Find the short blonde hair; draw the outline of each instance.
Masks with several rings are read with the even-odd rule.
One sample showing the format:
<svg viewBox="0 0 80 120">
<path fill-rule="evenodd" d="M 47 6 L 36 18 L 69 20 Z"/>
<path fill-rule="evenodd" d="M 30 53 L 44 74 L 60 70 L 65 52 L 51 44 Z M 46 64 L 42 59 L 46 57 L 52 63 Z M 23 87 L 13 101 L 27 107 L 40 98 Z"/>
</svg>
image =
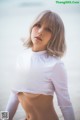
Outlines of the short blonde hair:
<svg viewBox="0 0 80 120">
<path fill-rule="evenodd" d="M 47 53 L 50 55 L 54 55 L 60 57 L 62 57 L 64 54 L 66 50 L 65 35 L 64 25 L 62 20 L 59 15 L 49 10 L 44 10 L 46 11 L 41 12 L 39 15 L 35 20 L 32 25 L 30 29 L 30 34 L 28 39 L 24 41 L 23 45 L 28 48 L 32 47 L 33 45 L 31 38 L 31 35 L 32 29 L 35 25 L 39 23 L 44 24 L 44 23 L 51 29 L 52 35 L 52 39 L 48 42 L 47 47 Z"/>
</svg>

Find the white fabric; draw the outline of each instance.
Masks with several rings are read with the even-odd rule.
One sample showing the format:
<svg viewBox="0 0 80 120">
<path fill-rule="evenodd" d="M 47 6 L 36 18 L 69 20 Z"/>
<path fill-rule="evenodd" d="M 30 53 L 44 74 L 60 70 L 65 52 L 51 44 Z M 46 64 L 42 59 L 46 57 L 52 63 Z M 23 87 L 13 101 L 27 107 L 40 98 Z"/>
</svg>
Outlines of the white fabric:
<svg viewBox="0 0 80 120">
<path fill-rule="evenodd" d="M 58 105 L 59 105 L 61 110 L 64 117 L 64 120 L 75 120 L 73 109 L 70 100 L 68 92 L 67 81 L 67 76 L 65 68 L 63 63 L 59 57 L 53 56 L 48 56 L 46 50 L 37 52 L 33 52 L 31 49 L 27 49 L 18 57 L 16 67 L 16 81 L 14 83 L 12 90 L 14 94 L 17 94 L 19 92 L 25 92 L 29 93 L 50 95 L 54 95 L 54 91 L 55 92 L 58 100 Z M 10 109 L 11 104 L 10 106 L 9 104 L 6 110 Z M 17 95 L 14 96 L 17 97 Z"/>
<path fill-rule="evenodd" d="M 7 106 L 6 107 L 5 111 L 8 111 L 9 113 L 9 120 L 12 120 L 15 114 L 18 107 L 19 101 L 17 95 L 13 92 L 11 92 L 8 102 Z"/>
</svg>

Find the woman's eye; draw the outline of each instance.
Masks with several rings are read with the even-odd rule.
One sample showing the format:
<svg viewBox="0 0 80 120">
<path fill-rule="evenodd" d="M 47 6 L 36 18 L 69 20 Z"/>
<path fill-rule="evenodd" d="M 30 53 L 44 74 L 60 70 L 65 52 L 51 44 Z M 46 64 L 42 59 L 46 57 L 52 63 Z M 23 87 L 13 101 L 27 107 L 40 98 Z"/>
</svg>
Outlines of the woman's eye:
<svg viewBox="0 0 80 120">
<path fill-rule="evenodd" d="M 42 26 L 40 24 L 36 24 L 36 26 L 40 28 Z"/>
<path fill-rule="evenodd" d="M 46 31 L 51 32 L 51 29 L 50 28 L 46 28 Z"/>
</svg>

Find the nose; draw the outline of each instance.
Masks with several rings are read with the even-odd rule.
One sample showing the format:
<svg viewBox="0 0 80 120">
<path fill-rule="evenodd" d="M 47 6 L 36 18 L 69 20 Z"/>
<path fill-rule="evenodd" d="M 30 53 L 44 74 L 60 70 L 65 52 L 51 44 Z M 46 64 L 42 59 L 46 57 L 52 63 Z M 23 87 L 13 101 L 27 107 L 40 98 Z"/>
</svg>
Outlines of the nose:
<svg viewBox="0 0 80 120">
<path fill-rule="evenodd" d="M 41 34 L 43 34 L 44 29 L 42 27 L 38 29 L 38 33 Z"/>
</svg>

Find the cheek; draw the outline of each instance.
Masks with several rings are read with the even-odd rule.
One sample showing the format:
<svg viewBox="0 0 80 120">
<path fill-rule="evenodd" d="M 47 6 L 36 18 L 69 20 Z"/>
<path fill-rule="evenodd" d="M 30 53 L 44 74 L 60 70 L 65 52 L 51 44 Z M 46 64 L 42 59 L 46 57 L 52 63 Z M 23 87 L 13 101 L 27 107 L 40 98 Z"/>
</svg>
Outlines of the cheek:
<svg viewBox="0 0 80 120">
<path fill-rule="evenodd" d="M 48 41 L 51 40 L 52 36 L 51 34 L 48 34 L 47 33 L 46 38 Z"/>
<path fill-rule="evenodd" d="M 31 37 L 34 37 L 35 31 L 33 28 L 31 32 Z"/>
<path fill-rule="evenodd" d="M 37 32 L 35 31 L 38 31 L 34 28 L 33 27 L 31 34 L 31 39 L 33 39 Z"/>
<path fill-rule="evenodd" d="M 37 28 L 35 26 L 32 30 L 32 32 L 33 34 L 37 32 Z"/>
</svg>

